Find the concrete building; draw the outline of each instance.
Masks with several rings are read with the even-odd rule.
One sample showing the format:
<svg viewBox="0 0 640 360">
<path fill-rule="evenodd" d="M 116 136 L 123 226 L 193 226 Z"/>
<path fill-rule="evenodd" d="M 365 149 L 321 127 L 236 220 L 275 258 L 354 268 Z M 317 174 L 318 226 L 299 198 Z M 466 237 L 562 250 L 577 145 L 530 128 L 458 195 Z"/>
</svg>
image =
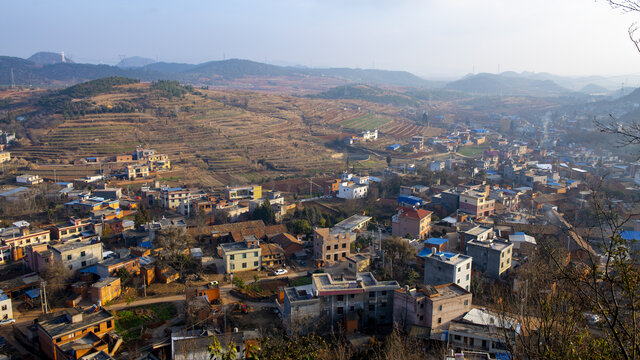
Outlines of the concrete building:
<svg viewBox="0 0 640 360">
<path fill-rule="evenodd" d="M 450 321 L 461 317 L 472 308 L 472 294 L 463 288 L 455 284 L 436 285 L 435 286 L 429 285 L 411 289 L 407 287 L 395 291 L 394 296 L 394 324 L 403 331 L 410 332 L 412 327 L 421 327 L 429 329 L 429 331 L 436 329 L 447 329 L 449 325 Z"/>
<path fill-rule="evenodd" d="M 9 227 L 0 229 L 0 247 L 3 250 L 1 255 L 0 263 L 3 263 L 7 261 L 16 261 L 22 259 L 25 255 L 26 247 L 33 245 L 46 244 L 50 242 L 50 231 L 42 229 L 32 229 L 29 223 L 25 221 L 14 222 L 12 227 Z"/>
<path fill-rule="evenodd" d="M 398 213 L 392 216 L 392 235 L 402 237 L 409 234 L 416 239 L 424 239 L 428 236 L 431 226 L 431 218 L 432 212 L 422 209 L 416 209 L 408 207 L 402 207 L 398 211 Z"/>
<path fill-rule="evenodd" d="M 13 319 L 12 302 L 11 298 L 1 290 L 0 291 L 0 320 Z"/>
<path fill-rule="evenodd" d="M 422 136 L 413 136 L 409 144 L 410 148 L 415 151 L 419 150 L 423 150 L 424 146 L 424 137 Z"/>
<path fill-rule="evenodd" d="M 245 237 L 245 240 L 241 242 L 228 243 L 220 244 L 219 247 L 223 260 L 224 258 L 226 273 L 228 273 L 260 269 L 262 265 L 261 253 L 262 251 L 259 242 L 255 236 Z"/>
<path fill-rule="evenodd" d="M 464 244 L 471 241 L 486 241 L 492 239 L 494 236 L 494 229 L 482 226 L 476 226 L 462 232 L 461 236 Z"/>
<path fill-rule="evenodd" d="M 51 229 L 51 235 L 52 239 L 57 239 L 62 241 L 66 241 L 72 238 L 80 237 L 84 237 L 83 233 L 84 234 L 95 234 L 94 224 L 88 219 L 83 219 L 75 217 L 71 217 L 67 223 L 63 223 L 54 225 Z"/>
<path fill-rule="evenodd" d="M 336 228 L 314 228 L 314 258 L 316 261 L 330 263 L 341 261 L 346 261 L 347 257 L 350 256 L 350 244 L 356 240 L 356 234 L 351 231 L 347 231 Z"/>
<path fill-rule="evenodd" d="M 476 190 L 469 190 L 460 194 L 459 199 L 459 209 L 464 212 L 480 218 L 492 216 L 495 212 L 495 200 L 487 198 L 487 191 L 484 192 Z"/>
<path fill-rule="evenodd" d="M 429 249 L 425 248 L 417 255 L 424 259 L 424 285 L 442 285 L 452 283 L 458 285 L 468 291 L 470 291 L 470 282 L 472 263 L 472 257 L 451 252 L 437 252 L 433 249 Z"/>
<path fill-rule="evenodd" d="M 396 281 L 377 281 L 371 273 L 358 273 L 356 280 L 334 280 L 329 273 L 313 274 L 311 285 L 288 288 L 284 289 L 283 312 L 283 321 L 289 333 L 306 333 L 314 331 L 324 332 L 336 327 L 339 323 L 346 324 L 348 319 L 355 319 L 355 327 L 367 325 L 371 319 L 375 319 L 377 324 L 390 324 L 393 320 L 393 307 L 394 291 L 400 288 Z"/>
<path fill-rule="evenodd" d="M 39 177 L 41 176 L 35 175 L 23 174 L 25 175 L 20 175 L 16 177 L 16 182 L 20 184 L 33 185 L 39 184 L 43 182 L 43 179 Z"/>
<path fill-rule="evenodd" d="M 497 239 L 489 239 L 484 241 L 476 240 L 467 242 L 466 247 L 466 253 L 473 258 L 473 266 L 475 269 L 483 272 L 490 277 L 494 278 L 498 278 L 503 274 L 511 267 L 511 263 L 513 248 L 513 243 Z"/>
<path fill-rule="evenodd" d="M 334 228 L 352 232 L 361 230 L 365 230 L 367 226 L 372 218 L 370 216 L 358 215 L 353 215 L 348 218 L 334 225 Z"/>
<path fill-rule="evenodd" d="M 371 264 L 371 259 L 367 256 L 360 254 L 356 254 L 351 256 L 347 257 L 348 269 L 351 273 L 356 274 L 366 272 L 368 271 Z"/>
<path fill-rule="evenodd" d="M 89 353 L 107 349 L 107 343 L 101 338 L 107 333 L 114 330 L 115 320 L 113 316 L 109 311 L 102 309 L 82 311 L 73 308 L 67 310 L 46 315 L 36 324 L 40 349 L 46 358 L 54 360 L 73 358 L 79 358 Z"/>
<path fill-rule="evenodd" d="M 96 267 L 96 272 L 102 279 L 106 278 L 110 276 L 117 276 L 117 272 L 121 269 L 126 269 L 128 273 L 132 275 L 132 276 L 140 274 L 140 257 L 133 254 L 130 254 L 124 257 L 120 258 L 109 259 L 99 262 Z"/>
<path fill-rule="evenodd" d="M 139 178 L 144 178 L 149 177 L 149 166 L 145 164 L 137 164 L 133 165 L 128 165 L 126 168 L 127 172 L 127 176 L 129 180 L 133 180 Z"/>
<path fill-rule="evenodd" d="M 253 200 L 262 198 L 262 187 L 258 185 L 252 185 L 254 186 L 238 187 L 227 187 L 225 190 L 226 200 L 239 200 L 246 199 Z"/>
<path fill-rule="evenodd" d="M 87 241 L 69 241 L 69 242 L 62 244 L 51 246 L 52 253 L 54 262 L 60 262 L 71 270 L 76 270 L 96 264 L 103 259 L 103 245 L 101 242 Z"/>
<path fill-rule="evenodd" d="M 337 193 L 336 197 L 344 199 L 357 199 L 366 197 L 368 192 L 368 184 L 357 184 L 350 181 L 343 181 L 339 183 L 338 193 Z"/>
<path fill-rule="evenodd" d="M 485 352 L 494 356 L 501 355 L 499 358 L 511 358 L 510 350 L 515 346 L 516 338 L 515 332 L 509 331 L 493 326 L 480 325 L 464 322 L 452 321 L 449 326 L 448 332 L 449 342 L 449 347 L 457 352 L 468 351 Z"/>
<path fill-rule="evenodd" d="M 278 244 L 270 243 L 268 244 L 262 243 L 260 244 L 261 252 L 261 257 L 262 265 L 266 267 L 275 267 L 280 266 L 284 264 L 285 258 L 285 252 Z"/>
</svg>

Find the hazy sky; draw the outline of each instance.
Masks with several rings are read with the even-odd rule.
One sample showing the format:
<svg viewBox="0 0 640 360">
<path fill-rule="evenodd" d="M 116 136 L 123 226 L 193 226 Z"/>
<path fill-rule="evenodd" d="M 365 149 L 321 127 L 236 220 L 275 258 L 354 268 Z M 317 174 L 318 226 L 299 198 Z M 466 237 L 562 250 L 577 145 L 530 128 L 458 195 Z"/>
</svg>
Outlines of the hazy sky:
<svg viewBox="0 0 640 360">
<path fill-rule="evenodd" d="M 244 58 L 263 62 L 295 64 L 317 67 L 351 67 L 407 70 L 419 75 L 435 77 L 458 76 L 472 72 L 523 71 L 548 72 L 567 75 L 612 74 L 640 74 L 640 57 L 627 36 L 627 26 L 640 17 L 613 10 L 602 0 L 344 0 L 232 0 L 222 1 L 100 0 L 60 1 L 40 0 L 0 0 L 0 55 L 27 57 L 38 51 L 63 51 L 77 62 L 116 64 L 120 55 L 152 57 L 164 61 L 195 63 L 225 58 Z"/>
</svg>

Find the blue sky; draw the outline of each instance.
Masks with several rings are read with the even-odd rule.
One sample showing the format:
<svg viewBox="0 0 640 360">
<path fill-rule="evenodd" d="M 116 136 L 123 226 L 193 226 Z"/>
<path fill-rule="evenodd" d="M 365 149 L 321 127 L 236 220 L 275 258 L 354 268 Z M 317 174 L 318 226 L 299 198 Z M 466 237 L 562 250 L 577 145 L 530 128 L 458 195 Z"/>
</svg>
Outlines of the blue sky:
<svg viewBox="0 0 640 360">
<path fill-rule="evenodd" d="M 38 51 L 63 51 L 77 62 L 116 64 L 120 55 L 150 57 L 165 61 L 196 63 L 224 58 L 241 58 L 280 64 L 298 64 L 316 67 L 352 67 L 406 70 L 422 76 L 439 77 L 460 76 L 471 72 L 524 71 L 548 72 L 567 75 L 640 74 L 640 56 L 627 37 L 627 28 L 638 17 L 610 9 L 604 1 L 584 0 L 424 0 L 368 1 L 244 0 L 211 1 L 92 0 L 88 1 L 2 0 L 0 9 L 3 19 L 0 23 L 0 55 L 27 57 Z"/>
</svg>

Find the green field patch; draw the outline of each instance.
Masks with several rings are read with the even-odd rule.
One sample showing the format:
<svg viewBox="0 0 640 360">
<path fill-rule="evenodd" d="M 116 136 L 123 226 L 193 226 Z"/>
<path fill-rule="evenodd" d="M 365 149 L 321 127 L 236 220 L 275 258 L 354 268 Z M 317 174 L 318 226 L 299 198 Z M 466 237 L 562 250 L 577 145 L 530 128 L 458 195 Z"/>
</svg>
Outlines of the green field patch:
<svg viewBox="0 0 640 360">
<path fill-rule="evenodd" d="M 372 130 L 384 125 L 390 122 L 392 120 L 387 118 L 377 117 L 372 114 L 369 114 L 364 116 L 342 122 L 343 127 L 351 128 L 359 130 Z"/>
<path fill-rule="evenodd" d="M 458 153 L 464 156 L 471 157 L 475 157 L 481 155 L 482 155 L 483 152 L 489 148 L 489 145 L 485 145 L 483 144 L 481 145 L 463 146 L 459 148 Z"/>
</svg>

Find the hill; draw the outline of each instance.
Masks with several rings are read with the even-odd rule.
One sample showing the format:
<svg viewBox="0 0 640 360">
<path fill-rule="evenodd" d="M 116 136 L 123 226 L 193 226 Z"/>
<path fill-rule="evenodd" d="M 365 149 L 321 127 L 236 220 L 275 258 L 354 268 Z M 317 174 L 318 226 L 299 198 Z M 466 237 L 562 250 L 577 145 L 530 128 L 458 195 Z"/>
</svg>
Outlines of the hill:
<svg viewBox="0 0 640 360">
<path fill-rule="evenodd" d="M 609 93 L 608 89 L 601 86 L 593 83 L 589 83 L 582 88 L 581 87 L 580 92 L 588 94 L 597 95 L 605 95 Z"/>
<path fill-rule="evenodd" d="M 153 71 L 164 74 L 172 74 L 189 71 L 190 70 L 197 67 L 198 65 L 182 63 L 155 62 L 147 65 L 145 67 L 148 71 Z"/>
<path fill-rule="evenodd" d="M 335 87 L 324 92 L 309 96 L 313 98 L 332 99 L 353 99 L 362 100 L 384 104 L 390 104 L 398 106 L 418 106 L 418 100 L 409 95 L 391 90 L 384 90 L 378 87 L 360 84 L 352 84 L 339 87 Z"/>
<path fill-rule="evenodd" d="M 526 96 L 547 97 L 569 95 L 571 92 L 550 80 L 538 80 L 518 77 L 508 73 L 504 75 L 483 73 L 475 75 L 470 75 L 462 79 L 446 84 L 445 89 L 485 95 L 512 96 Z"/>
<path fill-rule="evenodd" d="M 121 68 L 129 68 L 142 67 L 156 62 L 155 60 L 148 58 L 141 57 L 137 56 L 132 56 L 134 57 L 128 57 L 123 59 L 117 64 L 114 66 Z"/>
<path fill-rule="evenodd" d="M 39 65 L 55 64 L 64 62 L 69 63 L 73 63 L 73 61 L 67 58 L 63 59 L 61 53 L 45 52 L 37 52 L 28 58 L 27 60 Z"/>
</svg>

